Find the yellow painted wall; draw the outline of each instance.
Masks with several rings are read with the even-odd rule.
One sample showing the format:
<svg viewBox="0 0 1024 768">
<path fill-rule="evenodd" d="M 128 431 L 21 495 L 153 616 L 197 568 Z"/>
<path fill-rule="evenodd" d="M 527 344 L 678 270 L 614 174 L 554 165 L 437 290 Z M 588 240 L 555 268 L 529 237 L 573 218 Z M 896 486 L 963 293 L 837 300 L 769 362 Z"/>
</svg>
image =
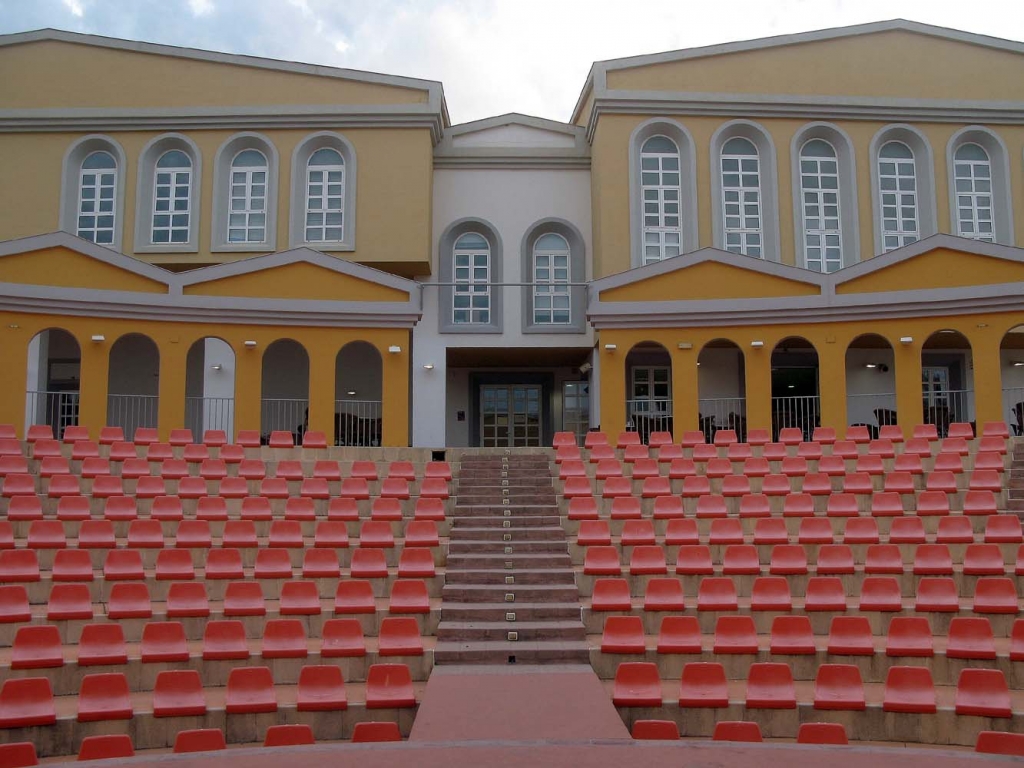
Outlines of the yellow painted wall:
<svg viewBox="0 0 1024 768">
<path fill-rule="evenodd" d="M 383 408 L 382 441 L 385 446 L 405 446 L 409 444 L 409 376 L 411 332 L 407 329 L 306 327 L 163 322 L 128 318 L 104 319 L 8 312 L 0 312 L 0 388 L 7 393 L 25 392 L 28 344 L 36 333 L 49 328 L 63 328 L 76 338 L 81 348 L 81 376 L 80 423 L 89 427 L 94 436 L 106 422 L 107 388 L 110 348 L 119 337 L 128 333 L 143 333 L 156 343 L 160 352 L 159 431 L 164 440 L 172 428 L 184 425 L 186 361 L 188 351 L 194 342 L 213 335 L 229 343 L 235 354 L 235 429 L 260 429 L 261 365 L 263 351 L 277 339 L 291 338 L 304 346 L 310 358 L 309 429 L 325 431 L 330 441 L 334 430 L 335 362 L 338 352 L 349 342 L 363 340 L 373 345 L 381 355 L 383 368 Z M 0 423 L 14 424 L 19 434 L 23 434 L 25 402 L 18 394 L 0 399 Z M 403 352 L 394 355 L 387 351 L 390 345 L 400 346 Z M 98 343 L 90 341 L 93 335 L 103 335 L 106 341 Z M 254 349 L 244 346 L 246 339 L 258 342 Z"/>
<path fill-rule="evenodd" d="M 853 280 L 836 285 L 836 293 L 842 294 L 895 291 L 913 289 L 938 289 L 997 284 L 1024 281 L 1024 264 L 944 249 L 938 249 Z"/>
<path fill-rule="evenodd" d="M 430 273 L 430 200 L 432 188 L 432 145 L 429 131 L 424 128 L 358 128 L 339 131 L 353 144 L 357 159 L 356 214 L 356 251 L 338 254 L 353 262 L 388 265 L 407 275 Z M 0 241 L 59 230 L 62 160 L 70 144 L 84 134 L 58 133 L 0 134 L 0 167 L 4 167 L 4 182 L 0 187 Z M 139 258 L 155 263 L 198 265 L 233 261 L 258 252 L 211 252 L 214 161 L 218 148 L 237 131 L 212 130 L 185 132 L 198 145 L 202 158 L 198 254 L 139 254 Z M 288 250 L 292 153 L 297 144 L 316 130 L 260 130 L 277 148 L 279 159 L 276 245 L 270 251 Z M 110 134 L 122 146 L 127 157 L 123 227 L 123 252 L 133 255 L 138 163 L 143 147 L 162 131 L 129 131 Z"/>
<path fill-rule="evenodd" d="M 637 67 L 607 72 L 608 89 L 664 90 L 764 94 L 775 93 L 818 95 L 826 92 L 839 95 L 978 100 L 1024 100 L 1024 55 L 898 30 L 884 32 Z"/>
<path fill-rule="evenodd" d="M 338 273 L 307 262 L 298 262 L 268 269 L 197 284 L 185 287 L 183 292 L 188 295 L 223 296 L 344 301 L 409 301 L 408 292 Z"/>
<path fill-rule="evenodd" d="M 151 293 L 167 293 L 167 285 L 62 247 L 55 247 L 27 253 L 8 255 L 0 259 L 0 282 L 88 289 L 133 291 Z"/>
<path fill-rule="evenodd" d="M 607 301 L 657 301 L 690 299 L 695 300 L 726 299 L 743 299 L 816 295 L 821 294 L 818 286 L 770 275 L 761 274 L 741 267 L 711 262 L 703 262 L 690 267 L 601 292 L 601 299 Z"/>
<path fill-rule="evenodd" d="M 818 352 L 822 424 L 835 426 L 841 437 L 846 426 L 846 351 L 852 341 L 862 334 L 875 333 L 888 340 L 894 351 L 897 405 L 901 423 L 909 437 L 911 426 L 921 422 L 921 352 L 929 336 L 939 330 L 954 329 L 964 334 L 971 343 L 976 422 L 1003 420 L 999 349 L 1005 332 L 1024 321 L 1024 313 L 982 313 L 951 317 L 897 319 L 883 322 L 871 321 L 687 328 L 606 329 L 599 332 L 601 429 L 612 436 L 625 428 L 626 358 L 632 346 L 644 341 L 658 342 L 667 349 L 672 359 L 674 430 L 677 436 L 687 429 L 697 429 L 697 408 L 696 365 L 702 347 L 713 339 L 727 339 L 737 344 L 744 354 L 748 428 L 771 428 L 771 359 L 774 346 L 787 337 L 798 336 L 810 342 Z M 678 344 L 685 341 L 693 345 L 691 349 L 678 349 Z M 912 336 L 912 344 L 901 344 L 899 338 Z M 751 341 L 763 341 L 763 348 L 752 348 Z M 616 350 L 605 350 L 605 344 L 615 344 Z"/>
<path fill-rule="evenodd" d="M 427 103 L 428 91 L 237 65 L 150 54 L 58 41 L 41 41 L 0 48 L 0 71 L 19 74 L 15 77 L 0 78 L 0 104 L 12 109 L 89 107 L 166 108 L 196 106 L 233 107 L 250 105 L 361 104 L 404 104 Z"/>
</svg>

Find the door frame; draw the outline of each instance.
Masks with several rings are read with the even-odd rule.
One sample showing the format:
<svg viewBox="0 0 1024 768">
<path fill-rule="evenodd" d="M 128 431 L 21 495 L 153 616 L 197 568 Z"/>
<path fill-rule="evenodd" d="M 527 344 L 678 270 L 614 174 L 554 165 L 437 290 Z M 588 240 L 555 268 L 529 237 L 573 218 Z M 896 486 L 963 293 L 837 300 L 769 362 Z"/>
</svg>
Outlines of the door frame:
<svg viewBox="0 0 1024 768">
<path fill-rule="evenodd" d="M 470 373 L 469 380 L 471 405 L 469 425 L 469 442 L 471 447 L 480 447 L 480 434 L 481 424 L 480 413 L 481 401 L 480 394 L 481 386 L 487 385 L 510 386 L 520 385 L 541 387 L 541 446 L 550 445 L 553 438 L 552 409 L 552 395 L 554 384 L 554 375 L 549 373 L 520 373 L 509 371 L 510 372 Z"/>
</svg>

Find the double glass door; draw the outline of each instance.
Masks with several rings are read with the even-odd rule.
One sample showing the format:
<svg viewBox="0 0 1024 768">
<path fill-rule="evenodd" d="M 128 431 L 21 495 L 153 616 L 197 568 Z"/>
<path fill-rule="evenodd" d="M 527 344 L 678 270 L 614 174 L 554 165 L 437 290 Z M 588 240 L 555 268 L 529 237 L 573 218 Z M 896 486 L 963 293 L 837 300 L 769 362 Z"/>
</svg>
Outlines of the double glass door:
<svg viewBox="0 0 1024 768">
<path fill-rule="evenodd" d="M 480 392 L 480 422 L 481 428 L 480 443 L 481 447 L 527 447 L 540 446 L 542 439 L 542 387 L 529 385 L 482 385 Z"/>
</svg>

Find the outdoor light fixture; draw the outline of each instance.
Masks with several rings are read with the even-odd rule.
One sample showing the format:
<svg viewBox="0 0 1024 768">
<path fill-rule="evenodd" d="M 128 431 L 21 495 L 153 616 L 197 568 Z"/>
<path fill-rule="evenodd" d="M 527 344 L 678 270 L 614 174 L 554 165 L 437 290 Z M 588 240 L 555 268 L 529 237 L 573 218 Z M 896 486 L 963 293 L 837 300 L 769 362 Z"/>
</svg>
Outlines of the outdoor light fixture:
<svg viewBox="0 0 1024 768">
<path fill-rule="evenodd" d="M 211 366 L 211 370 L 217 371 L 221 371 L 223 367 L 222 364 L 217 363 Z"/>
<path fill-rule="evenodd" d="M 751 342 L 751 347 L 756 348 L 763 348 L 765 343 L 761 340 L 755 340 Z"/>
<path fill-rule="evenodd" d="M 348 396 L 354 396 L 356 395 L 356 391 L 354 390 L 350 390 L 346 392 Z"/>
<path fill-rule="evenodd" d="M 879 366 L 875 363 L 866 363 L 863 367 L 870 369 L 874 369 L 878 367 Z"/>
<path fill-rule="evenodd" d="M 15 323 L 12 323 L 7 326 L 11 329 L 16 329 L 20 328 L 19 324 Z"/>
<path fill-rule="evenodd" d="M 423 365 L 424 369 L 429 371 L 434 369 L 434 365 L 432 363 L 428 363 Z"/>
<path fill-rule="evenodd" d="M 913 343 L 914 339 L 910 336 L 904 336 L 899 338 L 900 344 L 908 345 Z"/>
<path fill-rule="evenodd" d="M 1024 361 L 1017 360 L 1019 361 L 1012 361 L 1012 366 L 1015 367 L 1024 367 Z"/>
<path fill-rule="evenodd" d="M 96 343 L 101 343 L 105 341 L 105 336 L 101 334 L 91 335 L 91 340 Z"/>
<path fill-rule="evenodd" d="M 617 350 L 617 345 L 612 343 L 608 343 L 610 344 L 605 344 L 605 350 L 611 352 Z"/>
<path fill-rule="evenodd" d="M 243 345 L 247 348 L 254 348 L 257 346 L 257 342 L 254 340 L 246 340 Z"/>
<path fill-rule="evenodd" d="M 688 342 L 678 342 L 678 349 L 684 350 L 688 350 L 693 348 L 692 343 Z"/>
<path fill-rule="evenodd" d="M 396 345 L 392 345 L 388 347 L 388 352 L 392 354 L 396 354 L 401 353 L 402 350 L 400 346 Z"/>
</svg>

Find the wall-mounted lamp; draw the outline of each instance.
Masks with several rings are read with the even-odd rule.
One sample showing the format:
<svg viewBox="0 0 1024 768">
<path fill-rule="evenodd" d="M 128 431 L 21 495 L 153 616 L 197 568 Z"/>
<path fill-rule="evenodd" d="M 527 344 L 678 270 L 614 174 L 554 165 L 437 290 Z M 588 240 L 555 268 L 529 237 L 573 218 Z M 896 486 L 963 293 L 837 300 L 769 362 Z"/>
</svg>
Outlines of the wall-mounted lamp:
<svg viewBox="0 0 1024 768">
<path fill-rule="evenodd" d="M 609 343 L 604 346 L 605 350 L 611 352 L 617 350 L 617 345 L 612 343 Z"/>
<path fill-rule="evenodd" d="M 424 369 L 429 371 L 434 369 L 434 365 L 432 363 L 428 363 L 423 365 Z"/>
<path fill-rule="evenodd" d="M 401 353 L 402 350 L 400 346 L 396 345 L 392 345 L 388 347 L 388 352 L 392 354 L 396 354 Z"/>
<path fill-rule="evenodd" d="M 914 339 L 910 336 L 904 336 L 899 338 L 900 344 L 908 345 L 913 343 Z"/>
<path fill-rule="evenodd" d="M 1024 367 L 1024 361 L 1016 360 L 1018 361 L 1012 361 L 1012 363 L 1011 363 L 1013 367 Z"/>
<path fill-rule="evenodd" d="M 679 342 L 677 346 L 679 350 L 689 350 L 693 348 L 692 343 L 688 342 Z"/>
<path fill-rule="evenodd" d="M 7 326 L 11 329 L 16 329 L 20 328 L 19 324 L 15 323 L 12 323 Z"/>
<path fill-rule="evenodd" d="M 91 341 L 95 343 L 101 343 L 105 341 L 105 336 L 101 334 L 96 334 L 91 336 Z"/>
<path fill-rule="evenodd" d="M 217 363 L 211 366 L 211 370 L 216 371 L 221 371 L 223 367 L 222 364 Z"/>
<path fill-rule="evenodd" d="M 761 340 L 755 340 L 751 342 L 751 347 L 756 348 L 763 348 L 765 343 Z"/>
<path fill-rule="evenodd" d="M 867 363 L 863 366 L 868 369 L 874 369 L 878 367 L 878 364 L 874 363 Z"/>
<path fill-rule="evenodd" d="M 244 342 L 244 346 L 251 349 L 256 347 L 258 343 L 254 340 L 247 340 L 245 341 Z"/>
<path fill-rule="evenodd" d="M 356 391 L 354 390 L 348 390 L 346 394 L 348 395 L 346 396 L 354 396 L 356 395 Z"/>
</svg>

